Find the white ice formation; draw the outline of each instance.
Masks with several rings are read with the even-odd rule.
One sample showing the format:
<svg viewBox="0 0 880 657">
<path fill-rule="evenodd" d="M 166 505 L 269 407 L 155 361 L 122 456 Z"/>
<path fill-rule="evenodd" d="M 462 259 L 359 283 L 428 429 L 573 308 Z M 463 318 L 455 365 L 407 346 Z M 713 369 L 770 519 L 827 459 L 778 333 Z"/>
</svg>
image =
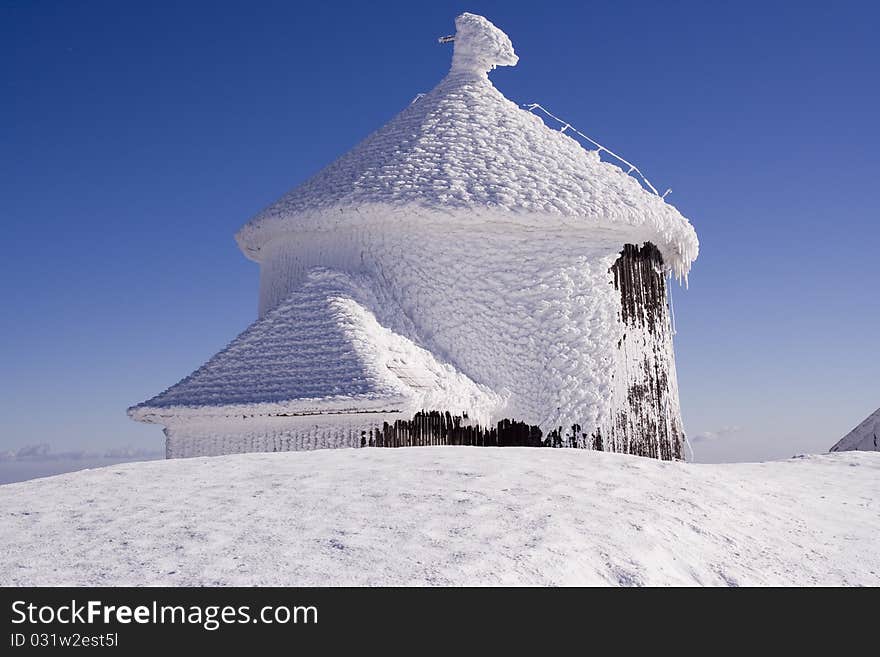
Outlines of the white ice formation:
<svg viewBox="0 0 880 657">
<path fill-rule="evenodd" d="M 504 97 L 487 78 L 494 66 L 517 64 L 510 38 L 483 17 L 464 13 L 457 18 L 452 70 L 437 86 L 343 156 L 263 210 L 235 236 L 244 254 L 261 265 L 259 317 L 251 327 L 187 379 L 129 411 L 133 418 L 165 425 L 169 456 L 361 445 L 364 430 L 427 410 L 447 411 L 486 426 L 508 417 L 549 430 L 576 424 L 589 432 L 621 435 L 613 451 L 630 451 L 631 435 L 647 414 L 652 427 L 681 428 L 665 288 L 655 290 L 665 305 L 657 319 L 643 307 L 627 313 L 611 270 L 625 245 L 654 244 L 661 254 L 628 285 L 661 288 L 667 273 L 685 276 L 698 253 L 694 228 L 673 206 L 642 188 L 634 178 Z M 645 377 L 661 391 L 632 393 Z"/>
</svg>

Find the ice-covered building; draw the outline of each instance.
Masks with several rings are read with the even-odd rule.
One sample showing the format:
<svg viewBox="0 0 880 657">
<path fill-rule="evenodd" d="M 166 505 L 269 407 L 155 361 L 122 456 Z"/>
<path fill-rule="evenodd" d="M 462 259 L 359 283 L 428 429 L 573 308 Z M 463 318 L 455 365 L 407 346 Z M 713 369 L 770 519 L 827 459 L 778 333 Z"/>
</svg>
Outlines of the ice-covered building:
<svg viewBox="0 0 880 657">
<path fill-rule="evenodd" d="M 870 451 L 880 451 L 880 407 L 876 410 L 850 432 L 842 438 L 831 448 L 830 452 L 836 452 L 853 450 Z"/>
<path fill-rule="evenodd" d="M 668 274 L 685 276 L 699 249 L 695 230 L 675 208 L 594 151 L 505 98 L 488 79 L 491 69 L 518 63 L 509 37 L 483 17 L 465 13 L 457 18 L 451 70 L 439 84 L 346 154 L 251 219 L 235 236 L 244 254 L 261 265 L 258 320 L 188 378 L 128 411 L 133 419 L 165 425 L 168 457 L 368 445 L 473 444 L 555 444 L 632 453 L 667 459 L 681 458 L 683 440 L 666 284 Z"/>
</svg>

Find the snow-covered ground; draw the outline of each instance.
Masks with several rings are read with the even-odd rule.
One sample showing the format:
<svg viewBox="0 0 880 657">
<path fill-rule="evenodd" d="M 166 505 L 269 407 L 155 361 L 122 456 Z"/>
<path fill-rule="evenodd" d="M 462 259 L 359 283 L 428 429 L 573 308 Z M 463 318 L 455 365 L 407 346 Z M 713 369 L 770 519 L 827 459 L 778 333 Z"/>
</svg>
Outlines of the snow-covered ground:
<svg viewBox="0 0 880 657">
<path fill-rule="evenodd" d="M 815 455 L 758 464 L 706 465 L 662 462 L 638 457 L 565 449 L 436 447 L 432 448 L 326 450 L 132 463 L 0 486 L 0 585 L 578 585 L 691 585 L 880 585 L 880 454 L 861 452 Z"/>
</svg>

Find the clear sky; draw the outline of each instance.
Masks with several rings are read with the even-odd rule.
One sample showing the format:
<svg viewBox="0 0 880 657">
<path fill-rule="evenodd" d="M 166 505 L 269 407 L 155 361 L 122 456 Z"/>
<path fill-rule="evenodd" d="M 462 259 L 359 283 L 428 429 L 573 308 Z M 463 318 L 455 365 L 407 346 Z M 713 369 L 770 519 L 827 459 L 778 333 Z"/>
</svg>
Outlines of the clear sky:
<svg viewBox="0 0 880 657">
<path fill-rule="evenodd" d="M 237 250 L 232 234 L 252 215 L 355 144 L 440 80 L 450 65 L 451 47 L 436 44 L 436 37 L 454 32 L 453 18 L 463 10 L 485 15 L 510 35 L 521 63 L 492 73 L 496 86 L 514 102 L 538 102 L 637 164 L 695 225 L 702 245 L 687 288 L 675 288 L 676 350 L 684 420 L 699 460 L 757 460 L 825 450 L 879 405 L 880 279 L 880 168 L 878 4 L 870 2 L 421 2 L 126 2 L 3 0 L 0 4 L 0 216 L 6 246 L 0 267 L 3 307 L 0 323 L 0 452 L 43 444 L 73 462 L 84 453 L 110 459 L 109 449 L 162 450 L 161 428 L 130 421 L 124 410 L 180 380 L 256 318 L 258 268 Z"/>
</svg>

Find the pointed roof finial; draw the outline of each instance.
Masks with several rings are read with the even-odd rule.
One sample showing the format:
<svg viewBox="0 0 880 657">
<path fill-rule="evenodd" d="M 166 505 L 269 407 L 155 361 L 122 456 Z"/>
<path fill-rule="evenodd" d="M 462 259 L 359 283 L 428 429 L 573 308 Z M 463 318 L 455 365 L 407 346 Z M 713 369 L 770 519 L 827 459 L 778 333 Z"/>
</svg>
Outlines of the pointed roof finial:
<svg viewBox="0 0 880 657">
<path fill-rule="evenodd" d="M 456 33 L 453 39 L 454 49 L 451 72 L 466 72 L 486 74 L 497 66 L 514 66 L 518 61 L 518 57 L 515 53 L 509 37 L 486 18 L 470 13 L 464 13 L 456 18 Z"/>
</svg>

